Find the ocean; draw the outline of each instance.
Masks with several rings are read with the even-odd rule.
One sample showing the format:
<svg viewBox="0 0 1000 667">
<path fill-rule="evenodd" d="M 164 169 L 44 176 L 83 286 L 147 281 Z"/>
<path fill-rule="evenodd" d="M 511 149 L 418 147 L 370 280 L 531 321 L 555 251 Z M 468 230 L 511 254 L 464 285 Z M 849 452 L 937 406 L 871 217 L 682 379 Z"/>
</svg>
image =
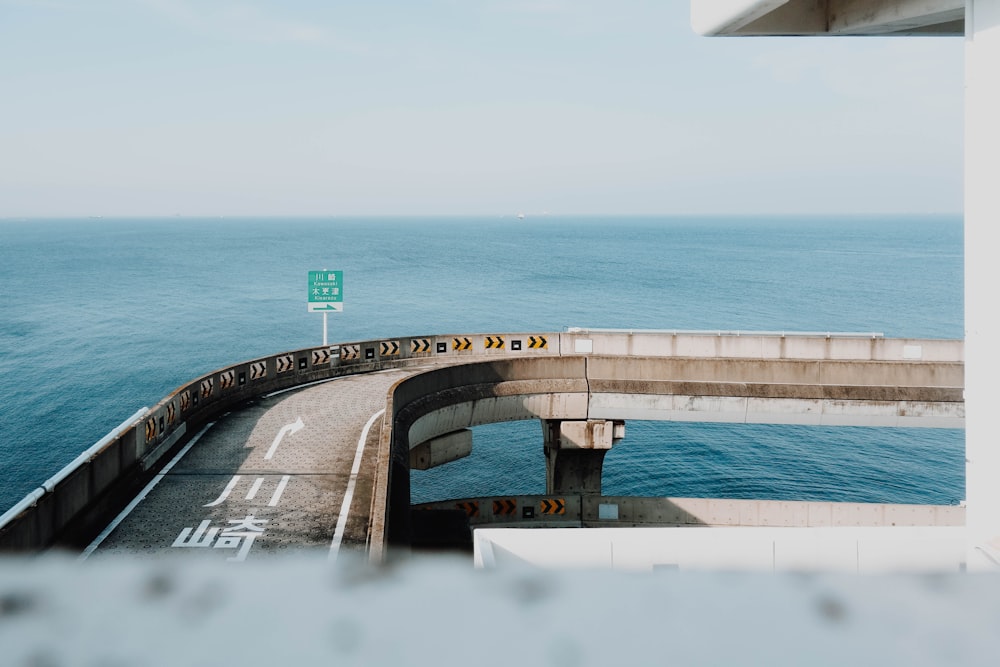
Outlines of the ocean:
<svg viewBox="0 0 1000 667">
<path fill-rule="evenodd" d="M 888 337 L 963 338 L 963 233 L 961 216 L 801 217 L 580 217 L 531 215 L 498 217 L 0 220 L 0 512 L 8 508 L 142 406 L 151 406 L 189 379 L 234 362 L 322 343 L 322 316 L 305 312 L 307 271 L 321 269 L 344 271 L 344 312 L 329 315 L 330 343 L 425 334 L 551 332 L 571 327 L 697 330 L 879 332 Z M 960 430 L 633 422 L 604 462 L 604 494 L 954 504 L 964 498 L 964 432 Z M 540 428 L 536 421 L 476 427 L 472 457 L 413 475 L 413 502 L 479 495 L 543 493 L 545 480 Z"/>
</svg>

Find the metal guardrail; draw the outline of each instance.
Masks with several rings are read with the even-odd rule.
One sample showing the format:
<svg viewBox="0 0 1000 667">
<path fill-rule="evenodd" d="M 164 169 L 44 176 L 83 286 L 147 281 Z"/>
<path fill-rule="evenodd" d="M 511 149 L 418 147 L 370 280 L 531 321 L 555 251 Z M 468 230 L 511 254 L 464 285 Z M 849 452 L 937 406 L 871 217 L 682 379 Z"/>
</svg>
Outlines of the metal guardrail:
<svg viewBox="0 0 1000 667">
<path fill-rule="evenodd" d="M 143 407 L 79 455 L 72 461 L 0 516 L 0 529 L 4 528 L 8 523 L 25 510 L 37 504 L 40 499 L 48 493 L 52 493 L 56 486 L 83 465 L 88 462 L 109 443 L 140 421 L 149 411 L 149 407 Z"/>
</svg>

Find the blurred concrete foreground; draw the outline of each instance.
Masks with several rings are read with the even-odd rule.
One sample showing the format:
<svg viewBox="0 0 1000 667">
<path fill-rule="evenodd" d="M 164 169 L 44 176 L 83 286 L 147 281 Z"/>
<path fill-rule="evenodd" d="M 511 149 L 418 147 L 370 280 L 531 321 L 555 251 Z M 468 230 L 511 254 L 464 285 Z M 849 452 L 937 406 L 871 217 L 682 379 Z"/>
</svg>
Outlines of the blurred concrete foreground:
<svg viewBox="0 0 1000 667">
<path fill-rule="evenodd" d="M 703 665 L 996 665 L 1000 650 L 1000 576 L 970 574 L 888 576 L 721 573 L 663 570 L 641 573 L 586 569 L 546 570 L 523 565 L 474 570 L 468 560 L 426 555 L 381 568 L 345 557 L 334 563 L 310 556 L 280 557 L 236 564 L 196 559 L 95 558 L 81 563 L 68 556 L 0 559 L 0 664 L 22 666 L 93 665 L 311 665 L 591 665 L 668 664 Z"/>
</svg>

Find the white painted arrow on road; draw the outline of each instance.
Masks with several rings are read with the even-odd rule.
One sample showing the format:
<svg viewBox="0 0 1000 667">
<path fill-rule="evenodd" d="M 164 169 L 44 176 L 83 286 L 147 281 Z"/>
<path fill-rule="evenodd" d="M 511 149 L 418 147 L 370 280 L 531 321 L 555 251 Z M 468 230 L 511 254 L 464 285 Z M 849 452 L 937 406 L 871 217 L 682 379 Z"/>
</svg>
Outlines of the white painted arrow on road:
<svg viewBox="0 0 1000 667">
<path fill-rule="evenodd" d="M 288 424 L 282 427 L 277 434 L 264 458 L 266 460 L 270 460 L 273 456 L 281 441 L 287 434 L 296 432 L 300 430 L 305 426 L 300 416 L 294 423 Z"/>
</svg>

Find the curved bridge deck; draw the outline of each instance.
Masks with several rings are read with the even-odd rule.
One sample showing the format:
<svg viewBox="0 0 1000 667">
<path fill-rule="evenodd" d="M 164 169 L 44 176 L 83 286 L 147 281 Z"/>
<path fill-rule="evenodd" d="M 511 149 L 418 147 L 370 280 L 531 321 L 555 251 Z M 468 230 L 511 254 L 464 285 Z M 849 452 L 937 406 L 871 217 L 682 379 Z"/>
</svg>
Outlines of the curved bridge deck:
<svg viewBox="0 0 1000 667">
<path fill-rule="evenodd" d="M 86 553 L 159 553 L 182 550 L 235 561 L 244 560 L 252 547 L 254 555 L 300 550 L 328 550 L 333 557 L 342 549 L 363 549 L 367 546 L 377 454 L 387 391 L 393 383 L 410 374 L 405 371 L 395 370 L 343 378 L 264 397 L 239 410 L 226 414 L 210 425 L 161 472 L 140 502 L 127 509 Z"/>
<path fill-rule="evenodd" d="M 365 550 L 373 560 L 384 559 L 389 542 L 406 543 L 410 536 L 409 451 L 477 424 L 520 419 L 567 420 L 660 419 L 961 427 L 964 422 L 962 341 L 885 339 L 877 336 L 656 332 L 600 332 L 573 330 L 559 334 L 452 335 L 369 341 L 293 351 L 237 364 L 196 378 L 98 443 L 0 518 L 0 549 L 36 550 L 62 544 L 86 549 L 87 554 L 180 552 L 241 561 L 250 554 L 293 550 Z M 952 511 L 946 524 L 962 520 Z"/>
</svg>

